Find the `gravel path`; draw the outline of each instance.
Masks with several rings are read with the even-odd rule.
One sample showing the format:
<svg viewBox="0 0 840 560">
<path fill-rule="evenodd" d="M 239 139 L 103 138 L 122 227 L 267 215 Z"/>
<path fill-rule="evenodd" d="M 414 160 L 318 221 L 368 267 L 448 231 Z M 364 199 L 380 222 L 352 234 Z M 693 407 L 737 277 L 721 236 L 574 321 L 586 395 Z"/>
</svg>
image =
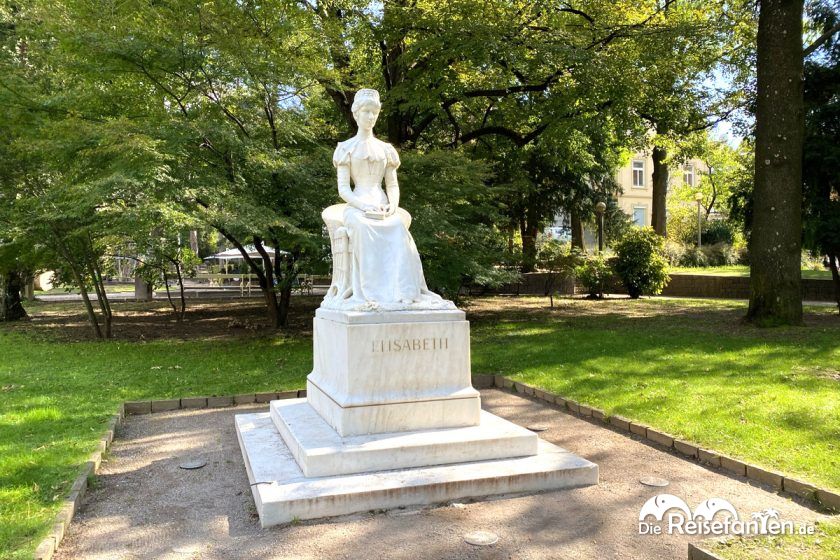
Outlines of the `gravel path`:
<svg viewBox="0 0 840 560">
<path fill-rule="evenodd" d="M 485 409 L 524 426 L 542 424 L 549 428 L 539 435 L 600 465 L 601 483 L 594 487 L 378 513 L 368 513 L 264 529 L 260 529 L 233 425 L 233 414 L 265 410 L 266 405 L 166 413 L 129 417 L 115 440 L 108 462 L 104 463 L 95 488 L 89 491 L 60 548 L 57 559 L 309 559 L 504 559 L 634 559 L 687 558 L 687 544 L 699 537 L 638 535 L 637 518 L 644 501 L 661 492 L 681 497 L 692 507 L 713 496 L 733 502 L 742 518 L 771 507 L 779 511 L 781 520 L 814 521 L 824 516 L 765 489 L 667 453 L 604 427 L 571 416 L 538 402 L 496 390 L 481 391 Z M 500 536 L 498 543 L 489 547 L 475 547 L 464 542 L 463 535 L 476 530 L 492 531 Z M 207 460 L 207 467 L 193 471 L 180 470 L 179 463 L 195 456 Z M 642 476 L 661 476 L 672 482 L 666 489 L 640 485 Z"/>
</svg>

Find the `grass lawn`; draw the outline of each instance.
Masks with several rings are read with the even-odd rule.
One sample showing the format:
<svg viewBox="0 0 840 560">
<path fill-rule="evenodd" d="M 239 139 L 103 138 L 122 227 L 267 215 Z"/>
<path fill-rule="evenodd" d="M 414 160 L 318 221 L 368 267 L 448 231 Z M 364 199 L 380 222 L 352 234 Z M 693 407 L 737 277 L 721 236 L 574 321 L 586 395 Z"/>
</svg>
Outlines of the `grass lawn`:
<svg viewBox="0 0 840 560">
<path fill-rule="evenodd" d="M 46 533 L 57 510 L 54 506 L 66 495 L 81 465 L 94 449 L 109 417 L 122 401 L 185 396 L 225 395 L 302 387 L 311 366 L 311 341 L 303 337 L 253 336 L 233 331 L 240 336 L 218 338 L 212 335 L 201 339 L 97 342 L 87 341 L 56 341 L 53 334 L 41 334 L 48 326 L 38 329 L 28 328 L 25 333 L 0 326 L 0 499 L 0 558 L 29 559 L 38 539 Z M 69 305 L 42 305 L 42 309 L 71 309 Z M 119 315 L 125 306 L 114 303 L 115 313 Z"/>
<path fill-rule="evenodd" d="M 722 300 L 562 300 L 555 310 L 548 309 L 546 298 L 480 298 L 466 306 L 472 326 L 473 372 L 489 374 L 504 374 L 692 440 L 708 447 L 839 490 L 840 484 L 840 319 L 831 308 L 809 308 L 807 328 L 760 330 L 738 324 L 745 303 Z M 284 336 L 261 328 L 261 308 L 253 302 L 229 302 L 192 306 L 186 325 L 175 324 L 164 303 L 138 304 L 115 303 L 117 340 L 106 342 L 85 341 L 89 335 L 79 304 L 36 304 L 30 309 L 36 317 L 28 323 L 0 327 L 0 558 L 27 558 L 48 525 L 83 461 L 91 454 L 117 404 L 126 400 L 238 393 L 301 388 L 311 365 L 310 319 L 317 300 L 301 299 L 293 311 L 294 336 Z"/>
<path fill-rule="evenodd" d="M 750 274 L 749 267 L 742 265 L 729 265 L 727 266 L 699 267 L 670 267 L 669 272 L 675 274 L 689 274 L 704 275 L 727 276 L 739 276 L 748 277 Z M 828 269 L 817 270 L 803 269 L 801 273 L 803 279 L 819 279 L 832 280 L 831 271 Z"/>
<path fill-rule="evenodd" d="M 55 295 L 76 294 L 80 293 L 77 287 L 71 286 L 59 286 L 51 288 L 50 290 L 36 290 L 35 295 Z M 127 293 L 134 292 L 135 288 L 133 284 L 106 284 L 106 291 L 108 294 L 115 293 Z"/>
<path fill-rule="evenodd" d="M 835 560 L 840 558 L 840 523 L 822 523 L 817 526 L 815 534 L 806 536 L 792 535 L 751 537 L 732 539 L 715 544 L 708 548 L 717 555 L 728 560 L 781 560 L 802 559 L 806 558 L 810 560 Z"/>
</svg>

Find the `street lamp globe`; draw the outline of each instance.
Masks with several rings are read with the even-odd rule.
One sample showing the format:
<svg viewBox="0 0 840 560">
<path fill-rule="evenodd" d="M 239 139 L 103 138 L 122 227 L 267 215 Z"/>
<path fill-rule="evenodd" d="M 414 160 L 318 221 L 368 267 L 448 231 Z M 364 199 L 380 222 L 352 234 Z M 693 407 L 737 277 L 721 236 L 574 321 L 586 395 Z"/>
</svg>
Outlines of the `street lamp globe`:
<svg viewBox="0 0 840 560">
<path fill-rule="evenodd" d="M 606 204 L 602 201 L 601 201 L 596 204 L 595 209 L 596 213 L 599 214 L 603 214 L 606 210 Z"/>
</svg>

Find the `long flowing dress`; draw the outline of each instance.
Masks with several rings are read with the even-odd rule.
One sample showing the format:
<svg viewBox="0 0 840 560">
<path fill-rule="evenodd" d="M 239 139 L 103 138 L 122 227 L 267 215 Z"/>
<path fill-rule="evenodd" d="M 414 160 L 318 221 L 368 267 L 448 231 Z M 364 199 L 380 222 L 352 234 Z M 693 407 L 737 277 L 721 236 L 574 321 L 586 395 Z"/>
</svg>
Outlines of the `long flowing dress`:
<svg viewBox="0 0 840 560">
<path fill-rule="evenodd" d="M 395 310 L 454 309 L 453 303 L 428 290 L 425 280 L 418 250 L 406 224 L 411 219 L 403 208 L 383 219 L 369 218 L 359 209 L 347 204 L 343 214 L 344 226 L 347 230 L 352 255 L 350 275 L 352 280 L 352 293 L 343 298 L 325 298 L 323 307 L 336 309 L 382 311 Z M 338 144 L 333 157 L 333 163 L 338 170 L 347 165 L 353 184 L 352 193 L 360 202 L 378 207 L 388 204 L 388 197 L 381 186 L 387 170 L 399 168 L 400 158 L 393 146 L 376 138 L 360 139 L 355 137 Z M 349 185 L 340 185 L 339 189 L 348 189 Z M 339 172 L 339 182 L 346 176 Z"/>
</svg>

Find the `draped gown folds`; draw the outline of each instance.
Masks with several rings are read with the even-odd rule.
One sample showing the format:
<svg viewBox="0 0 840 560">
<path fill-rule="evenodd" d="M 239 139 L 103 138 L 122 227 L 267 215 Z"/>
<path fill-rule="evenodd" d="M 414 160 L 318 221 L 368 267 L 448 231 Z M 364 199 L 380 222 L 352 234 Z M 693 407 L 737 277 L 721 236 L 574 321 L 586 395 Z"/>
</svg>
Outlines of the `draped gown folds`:
<svg viewBox="0 0 840 560">
<path fill-rule="evenodd" d="M 382 219 L 368 218 L 362 210 L 348 204 L 343 211 L 343 224 L 347 231 L 350 247 L 349 272 L 352 289 L 338 297 L 325 297 L 321 307 L 332 309 L 364 311 L 419 310 L 428 309 L 455 309 L 453 303 L 428 290 L 425 280 L 419 253 L 407 226 L 411 217 L 401 208 L 395 213 Z M 381 186 L 387 170 L 399 168 L 400 161 L 396 150 L 389 144 L 372 137 L 367 139 L 352 138 L 337 145 L 332 161 L 338 171 L 340 193 L 350 189 L 348 178 L 353 180 L 352 196 L 364 205 L 385 206 L 390 201 Z M 341 173 L 344 166 L 350 173 Z"/>
</svg>

